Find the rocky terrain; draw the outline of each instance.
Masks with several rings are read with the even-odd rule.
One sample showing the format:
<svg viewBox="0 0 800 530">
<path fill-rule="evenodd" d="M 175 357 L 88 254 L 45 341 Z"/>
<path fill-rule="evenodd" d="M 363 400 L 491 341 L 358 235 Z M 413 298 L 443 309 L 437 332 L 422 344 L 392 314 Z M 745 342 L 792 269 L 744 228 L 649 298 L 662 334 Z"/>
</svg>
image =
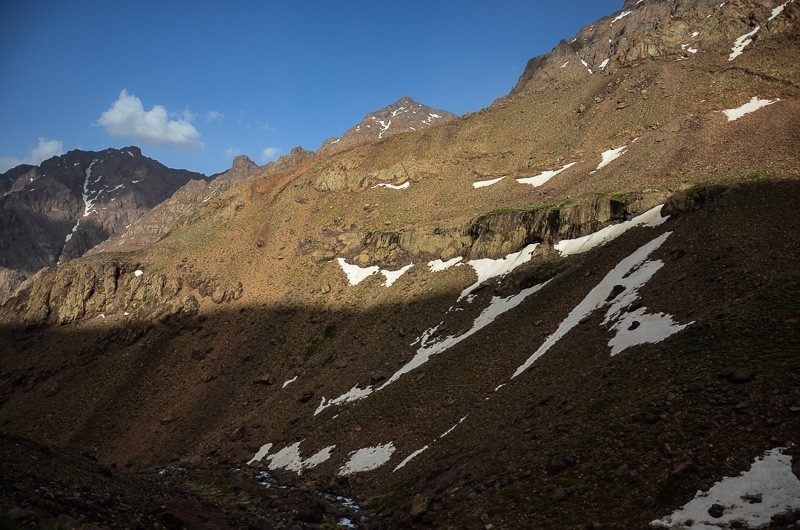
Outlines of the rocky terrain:
<svg viewBox="0 0 800 530">
<path fill-rule="evenodd" d="M 382 109 L 367 114 L 362 121 L 345 132 L 342 136 L 326 139 L 317 152 L 321 154 L 341 150 L 356 144 L 383 138 L 404 132 L 421 131 L 431 127 L 444 124 L 456 118 L 454 114 L 444 110 L 434 109 L 415 101 L 408 97 L 403 97 L 394 103 Z"/>
<path fill-rule="evenodd" d="M 0 285 L 0 302 L 15 291 L 18 285 L 41 269 L 81 256 L 89 249 L 124 229 L 191 179 L 205 179 L 201 174 L 167 168 L 158 162 L 143 156 L 137 146 L 96 152 L 73 150 L 64 155 L 48 159 L 39 166 L 22 165 L 3 174 L 1 179 L 3 195 L 0 199 Z"/>
<path fill-rule="evenodd" d="M 273 173 L 259 170 L 170 220 L 169 229 L 127 253 L 109 248 L 44 271 L 0 307 L 0 429 L 6 454 L 2 507 L 6 519 L 36 526 L 65 515 L 81 524 L 333 528 L 792 528 L 800 516 L 798 304 L 800 269 L 800 197 L 798 26 L 797 2 L 631 1 L 528 65 L 516 88 L 489 108 L 429 129 L 403 132 L 312 157 Z M 76 476 L 124 502 L 119 511 L 73 504 Z M 30 466 L 30 454 L 44 461 L 68 462 L 71 471 Z M 205 522 L 180 518 L 188 512 L 201 514 Z M 164 469 L 164 485 L 150 487 Z M 59 487 L 40 490 L 57 476 Z"/>
</svg>

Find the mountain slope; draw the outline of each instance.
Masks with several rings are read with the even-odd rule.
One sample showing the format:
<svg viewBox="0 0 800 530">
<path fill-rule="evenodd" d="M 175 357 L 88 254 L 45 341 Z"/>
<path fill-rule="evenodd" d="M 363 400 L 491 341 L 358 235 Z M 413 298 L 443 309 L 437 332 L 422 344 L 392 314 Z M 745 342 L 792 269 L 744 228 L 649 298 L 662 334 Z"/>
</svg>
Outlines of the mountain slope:
<svg viewBox="0 0 800 530">
<path fill-rule="evenodd" d="M 37 167 L 23 165 L 8 171 L 3 176 L 10 184 L 0 200 L 0 223 L 3 227 L 0 237 L 0 301 L 5 300 L 23 280 L 43 268 L 78 257 L 96 244 L 123 229 L 192 178 L 205 178 L 200 174 L 168 168 L 154 160 L 142 156 L 137 147 L 93 152 L 74 150 L 64 155 L 49 159 Z"/>
<path fill-rule="evenodd" d="M 766 451 L 785 446 L 796 467 L 796 433 L 800 432 L 796 310 L 798 267 L 798 88 L 796 3 L 728 2 L 663 2 L 643 1 L 599 22 L 639 43 L 703 25 L 703 46 L 686 61 L 671 52 L 607 63 L 601 75 L 582 68 L 555 78 L 541 78 L 554 56 L 543 57 L 514 93 L 491 107 L 425 131 L 406 132 L 363 144 L 230 188 L 145 250 L 91 255 L 42 274 L 0 308 L 2 359 L 0 423 L 3 431 L 53 444 L 94 449 L 102 462 L 139 467 L 181 461 L 218 470 L 249 466 L 324 491 L 346 482 L 385 527 L 579 527 L 642 528 L 668 515 L 725 476 L 736 476 Z M 749 20 L 760 26 L 757 39 L 730 61 L 734 41 L 751 30 Z M 601 47 L 610 37 L 601 32 L 584 43 L 585 50 Z"/>
<path fill-rule="evenodd" d="M 231 169 L 208 179 L 190 181 L 177 190 L 173 195 L 144 214 L 141 218 L 127 226 L 123 232 L 102 242 L 90 250 L 89 254 L 111 251 L 130 251 L 147 247 L 161 239 L 178 225 L 188 222 L 208 202 L 214 200 L 231 188 L 253 179 L 289 170 L 314 158 L 314 153 L 297 146 L 288 154 L 262 167 L 257 165 L 248 157 L 244 155 L 237 156 L 233 161 Z"/>
</svg>

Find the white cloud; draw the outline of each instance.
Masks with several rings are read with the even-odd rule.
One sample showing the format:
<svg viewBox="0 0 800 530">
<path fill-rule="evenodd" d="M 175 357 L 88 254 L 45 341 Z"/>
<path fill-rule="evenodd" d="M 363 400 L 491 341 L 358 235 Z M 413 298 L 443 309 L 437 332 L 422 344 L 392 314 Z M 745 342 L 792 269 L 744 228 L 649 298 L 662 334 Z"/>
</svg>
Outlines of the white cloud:
<svg viewBox="0 0 800 530">
<path fill-rule="evenodd" d="M 222 121 L 225 119 L 225 115 L 222 113 L 218 111 L 213 110 L 206 113 L 206 121 L 210 123 L 211 122 L 217 122 Z"/>
<path fill-rule="evenodd" d="M 22 164 L 38 165 L 43 161 L 55 156 L 63 154 L 64 152 L 63 142 L 40 137 L 37 145 L 29 150 L 27 158 L 23 159 L 10 156 L 0 157 L 0 173 L 3 173 L 12 168 Z"/>
<path fill-rule="evenodd" d="M 103 112 L 97 123 L 105 127 L 107 132 L 113 137 L 133 138 L 144 144 L 164 146 L 174 146 L 188 149 L 201 148 L 200 134 L 190 122 L 192 115 L 188 110 L 183 111 L 181 119 L 170 119 L 164 106 L 157 105 L 146 112 L 140 99 L 123 89 L 119 97 L 108 110 Z"/>
<path fill-rule="evenodd" d="M 262 157 L 265 163 L 266 162 L 272 161 L 276 160 L 282 151 L 282 148 L 272 147 L 266 147 L 262 152 Z"/>
<path fill-rule="evenodd" d="M 55 156 L 58 156 L 64 153 L 64 149 L 63 142 L 56 140 L 52 140 L 40 137 L 38 140 L 38 145 L 31 150 L 29 158 L 33 164 L 38 164 L 45 160 Z"/>
<path fill-rule="evenodd" d="M 226 159 L 230 159 L 234 158 L 239 155 L 242 154 L 241 150 L 232 146 L 230 146 L 224 150 L 224 154 Z"/>
</svg>

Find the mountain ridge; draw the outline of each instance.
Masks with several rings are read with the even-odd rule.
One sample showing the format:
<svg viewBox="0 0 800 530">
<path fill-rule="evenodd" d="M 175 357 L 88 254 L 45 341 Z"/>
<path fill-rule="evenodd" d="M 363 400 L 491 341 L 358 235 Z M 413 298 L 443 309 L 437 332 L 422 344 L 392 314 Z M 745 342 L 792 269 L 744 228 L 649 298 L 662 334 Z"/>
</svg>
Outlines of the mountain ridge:
<svg viewBox="0 0 800 530">
<path fill-rule="evenodd" d="M 796 3 L 738 1 L 719 12 L 714 2 L 643 1 L 601 20 L 579 68 L 561 69 L 555 55 L 539 60 L 524 74 L 520 89 L 486 109 L 422 131 L 404 132 L 311 158 L 281 172 L 255 175 L 200 206 L 155 243 L 133 252 L 100 252 L 46 271 L 0 307 L 2 358 L 0 419 L 4 432 L 62 446 L 91 448 L 101 462 L 133 469 L 184 467 L 192 478 L 206 466 L 223 476 L 237 469 L 249 478 L 325 496 L 346 491 L 366 506 L 370 517 L 353 523 L 365 527 L 424 527 L 645 528 L 673 513 L 723 477 L 735 477 L 764 454 L 784 447 L 785 477 L 798 480 L 796 433 L 800 432 L 796 310 L 800 253 L 796 200 L 800 175 L 797 153 L 798 86 Z M 611 29 L 632 46 L 678 34 L 681 51 L 611 58 L 600 74 L 587 72 L 609 57 L 588 49 L 606 43 Z M 706 35 L 696 54 L 681 46 L 698 20 L 723 28 Z M 752 505 L 777 527 L 800 506 Z M 748 21 L 762 25 L 758 38 L 730 61 L 738 37 L 751 30 Z M 702 510 L 731 518 L 742 498 Z M 305 527 L 338 521 L 321 509 Z M 272 503 L 279 487 L 260 493 Z M 751 492 L 768 500 L 768 489 Z"/>
</svg>

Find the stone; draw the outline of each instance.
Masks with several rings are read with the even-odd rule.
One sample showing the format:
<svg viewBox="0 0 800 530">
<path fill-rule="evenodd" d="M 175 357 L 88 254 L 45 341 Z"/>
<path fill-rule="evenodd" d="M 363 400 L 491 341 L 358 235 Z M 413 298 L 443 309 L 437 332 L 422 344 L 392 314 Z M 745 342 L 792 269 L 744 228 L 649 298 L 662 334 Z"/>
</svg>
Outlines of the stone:
<svg viewBox="0 0 800 530">
<path fill-rule="evenodd" d="M 742 384 L 747 383 L 751 381 L 755 378 L 755 372 L 748 370 L 736 370 L 729 376 L 729 381 L 735 384 Z"/>
<path fill-rule="evenodd" d="M 725 509 L 722 505 L 715 503 L 708 509 L 708 513 L 711 517 L 716 518 L 721 518 L 724 514 Z"/>
<path fill-rule="evenodd" d="M 263 374 L 253 380 L 252 383 L 255 384 L 273 385 L 276 381 L 275 375 L 270 374 Z"/>
<path fill-rule="evenodd" d="M 557 488 L 551 496 L 551 502 L 562 502 L 567 500 L 571 497 L 571 493 L 569 489 L 563 488 Z"/>
<path fill-rule="evenodd" d="M 244 426 L 240 426 L 237 428 L 231 433 L 230 438 L 231 441 L 234 442 L 242 440 L 246 435 L 246 429 Z"/>
<path fill-rule="evenodd" d="M 70 529 L 79 527 L 77 520 L 67 514 L 60 514 L 56 519 L 55 524 L 56 522 L 56 527 L 61 528 L 66 528 Z"/>
<path fill-rule="evenodd" d="M 771 516 L 771 521 L 776 524 L 787 525 L 797 522 L 798 517 L 793 510 L 789 509 L 785 511 Z"/>
<path fill-rule="evenodd" d="M 610 301 L 614 299 L 626 289 L 623 285 L 616 284 L 612 289 L 606 300 L 606 301 Z"/>
<path fill-rule="evenodd" d="M 560 473 L 576 464 L 576 458 L 571 455 L 557 454 L 549 458 L 545 468 L 548 475 L 555 475 Z"/>
<path fill-rule="evenodd" d="M 409 514 L 412 519 L 417 519 L 421 517 L 428 512 L 430 504 L 430 500 L 428 497 L 418 494 L 417 494 L 412 501 Z"/>
</svg>

